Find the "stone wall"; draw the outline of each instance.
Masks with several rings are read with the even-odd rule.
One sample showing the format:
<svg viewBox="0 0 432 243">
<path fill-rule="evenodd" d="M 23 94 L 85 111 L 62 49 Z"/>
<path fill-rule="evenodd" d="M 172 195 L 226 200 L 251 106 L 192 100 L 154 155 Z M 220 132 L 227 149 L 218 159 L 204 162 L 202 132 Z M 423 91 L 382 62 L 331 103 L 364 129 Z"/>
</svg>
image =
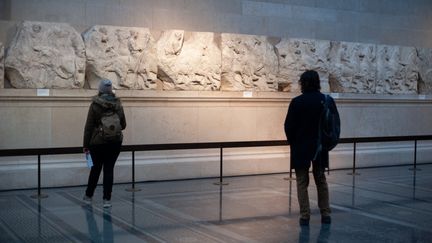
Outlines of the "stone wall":
<svg viewBox="0 0 432 243">
<path fill-rule="evenodd" d="M 432 48 L 432 28 L 431 24 L 432 1 L 428 0 L 325 0 L 147 0 L 143 1 L 131 0 L 35 0 L 0 0 L 0 21 L 7 21 L 0 24 L 0 42 L 7 43 L 9 28 L 7 22 L 18 22 L 22 20 L 69 23 L 75 27 L 81 32 L 95 25 L 133 26 L 161 30 L 177 29 L 195 32 L 232 33 L 253 35 L 276 36 L 288 38 L 301 38 L 390 45 L 413 46 Z"/>
<path fill-rule="evenodd" d="M 326 92 L 343 93 L 387 94 L 428 94 L 432 92 L 428 87 L 432 82 L 430 64 L 432 57 L 431 49 L 400 46 L 381 45 L 323 40 L 278 38 L 264 36 L 201 32 L 187 32 L 182 30 L 153 31 L 146 28 L 106 26 L 94 26 L 82 34 L 83 39 L 69 24 L 34 22 L 23 22 L 19 27 L 15 36 L 8 49 L 5 61 L 6 78 L 14 88 L 79 88 L 88 87 L 96 90 L 99 80 L 106 78 L 112 80 L 116 89 L 164 90 L 255 91 L 278 91 L 299 92 L 297 81 L 300 74 L 309 68 L 320 72 L 322 90 Z"/>
</svg>

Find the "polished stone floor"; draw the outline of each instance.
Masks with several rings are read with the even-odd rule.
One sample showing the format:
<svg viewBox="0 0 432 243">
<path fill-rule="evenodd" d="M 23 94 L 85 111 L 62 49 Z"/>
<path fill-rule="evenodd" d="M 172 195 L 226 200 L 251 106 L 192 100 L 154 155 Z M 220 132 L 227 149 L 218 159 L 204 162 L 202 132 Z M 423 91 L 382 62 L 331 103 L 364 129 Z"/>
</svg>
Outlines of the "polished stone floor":
<svg viewBox="0 0 432 243">
<path fill-rule="evenodd" d="M 313 213 L 309 227 L 299 227 L 298 222 L 298 209 L 295 183 L 284 179 L 288 175 L 282 174 L 227 178 L 228 185 L 222 187 L 214 185 L 215 179 L 209 179 L 145 183 L 137 184 L 138 192 L 128 192 L 129 185 L 114 185 L 112 209 L 103 209 L 101 192 L 102 188 L 98 187 L 93 203 L 89 206 L 81 200 L 85 187 L 46 189 L 42 191 L 49 198 L 39 199 L 30 198 L 36 190 L 0 192 L 0 242 L 190 242 L 399 242 L 432 242 L 432 165 L 421 165 L 421 171 L 412 172 L 406 167 L 393 167 L 358 170 L 361 174 L 355 176 L 347 175 L 347 171 L 332 171 L 328 177 L 330 191 L 333 223 L 329 226 L 321 225 L 316 199 L 316 192 L 312 178 L 309 192 Z"/>
</svg>

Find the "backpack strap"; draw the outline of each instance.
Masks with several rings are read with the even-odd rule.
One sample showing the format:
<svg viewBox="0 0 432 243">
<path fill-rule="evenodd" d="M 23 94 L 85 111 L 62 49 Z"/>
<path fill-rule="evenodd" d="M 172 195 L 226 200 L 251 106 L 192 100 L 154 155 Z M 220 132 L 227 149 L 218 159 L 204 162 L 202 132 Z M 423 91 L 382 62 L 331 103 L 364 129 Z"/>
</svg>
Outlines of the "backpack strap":
<svg viewBox="0 0 432 243">
<path fill-rule="evenodd" d="M 325 112 L 328 107 L 328 95 L 324 94 L 321 94 L 324 96 L 323 100 L 321 100 L 322 109 L 319 120 L 318 127 L 318 131 L 317 148 L 313 158 L 313 161 L 315 161 L 318 157 L 322 150 L 321 135 L 321 128 L 323 116 Z"/>
</svg>

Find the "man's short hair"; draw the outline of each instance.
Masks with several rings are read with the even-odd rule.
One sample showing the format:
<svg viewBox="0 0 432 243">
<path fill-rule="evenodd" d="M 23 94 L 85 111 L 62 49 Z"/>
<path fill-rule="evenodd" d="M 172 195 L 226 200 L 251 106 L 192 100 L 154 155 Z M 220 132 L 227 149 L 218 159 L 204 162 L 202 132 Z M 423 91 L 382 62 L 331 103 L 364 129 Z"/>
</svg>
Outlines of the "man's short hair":
<svg viewBox="0 0 432 243">
<path fill-rule="evenodd" d="M 318 91 L 321 89 L 320 84 L 320 80 L 319 75 L 316 71 L 312 70 L 307 70 L 300 76 L 300 80 L 301 92 L 303 93 L 309 91 Z"/>
</svg>

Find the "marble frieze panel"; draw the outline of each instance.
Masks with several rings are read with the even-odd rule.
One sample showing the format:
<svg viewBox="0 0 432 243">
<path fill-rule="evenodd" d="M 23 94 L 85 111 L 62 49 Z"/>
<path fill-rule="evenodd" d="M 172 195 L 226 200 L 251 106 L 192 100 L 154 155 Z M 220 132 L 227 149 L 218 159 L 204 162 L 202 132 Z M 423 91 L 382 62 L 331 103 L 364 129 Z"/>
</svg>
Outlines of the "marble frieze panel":
<svg viewBox="0 0 432 243">
<path fill-rule="evenodd" d="M 19 25 L 16 33 L 8 49 L 5 61 L 5 69 L 6 75 L 12 86 L 16 88 L 80 88 L 84 86 L 85 54 L 85 47 L 82 39 L 79 33 L 72 27 L 68 24 L 24 21 Z"/>
<path fill-rule="evenodd" d="M 283 91 L 298 92 L 300 91 L 298 80 L 303 72 L 310 69 L 315 70 L 319 73 L 321 81 L 322 90 L 327 92 L 329 90 L 328 83 L 328 56 L 330 49 L 330 41 L 303 39 L 282 39 L 276 46 L 280 65 L 278 74 L 279 84 L 279 90 Z"/>
<path fill-rule="evenodd" d="M 18 25 L 16 34 L 7 47 L 0 44 L 0 88 L 8 87 L 33 89 L 38 88 L 52 88 L 71 89 L 76 88 L 97 89 L 100 79 L 112 79 L 115 89 L 150 90 L 229 91 L 274 91 L 299 92 L 298 78 L 306 70 L 316 70 L 320 75 L 322 92 L 377 94 L 432 94 L 432 49 L 336 41 L 273 37 L 250 35 L 206 32 L 189 32 L 182 30 L 151 30 L 146 28 L 97 25 L 92 27 L 81 35 L 69 24 L 24 21 Z"/>
<path fill-rule="evenodd" d="M 86 66 L 86 79 L 92 89 L 96 89 L 101 79 L 109 79 L 113 81 L 113 85 L 115 89 L 156 89 L 157 85 L 157 64 L 156 43 L 148 28 L 123 27 L 98 25 L 91 28 L 83 34 L 86 50 L 87 59 Z"/>
<path fill-rule="evenodd" d="M 273 45 L 267 36 L 242 35 L 236 34 L 222 34 L 222 65 L 221 90 L 230 91 L 243 91 L 247 90 L 262 91 L 278 91 L 277 77 L 278 69 L 278 59 Z"/>
<path fill-rule="evenodd" d="M 432 49 L 428 48 L 417 48 L 418 58 L 419 75 L 418 88 L 419 88 L 418 92 L 421 94 L 432 94 Z"/>
<path fill-rule="evenodd" d="M 331 48 L 329 56 L 329 82 L 331 91 L 339 93 L 374 93 L 375 89 L 377 69 L 376 54 L 376 45 L 368 44 L 345 42 L 341 42 L 331 41 Z"/>
<path fill-rule="evenodd" d="M 164 31 L 157 42 L 158 64 L 158 77 L 162 82 L 164 90 L 219 90 L 221 82 L 221 51 L 218 45 L 218 36 L 213 33 L 205 32 L 196 32 L 188 33 L 182 30 L 171 30 L 169 31 Z"/>
<path fill-rule="evenodd" d="M 377 66 L 376 93 L 380 94 L 384 93 L 393 94 L 416 94 L 418 91 L 418 82 L 419 74 L 417 65 L 418 63 L 417 50 L 413 47 L 393 46 L 383 45 L 377 45 Z"/>
</svg>

